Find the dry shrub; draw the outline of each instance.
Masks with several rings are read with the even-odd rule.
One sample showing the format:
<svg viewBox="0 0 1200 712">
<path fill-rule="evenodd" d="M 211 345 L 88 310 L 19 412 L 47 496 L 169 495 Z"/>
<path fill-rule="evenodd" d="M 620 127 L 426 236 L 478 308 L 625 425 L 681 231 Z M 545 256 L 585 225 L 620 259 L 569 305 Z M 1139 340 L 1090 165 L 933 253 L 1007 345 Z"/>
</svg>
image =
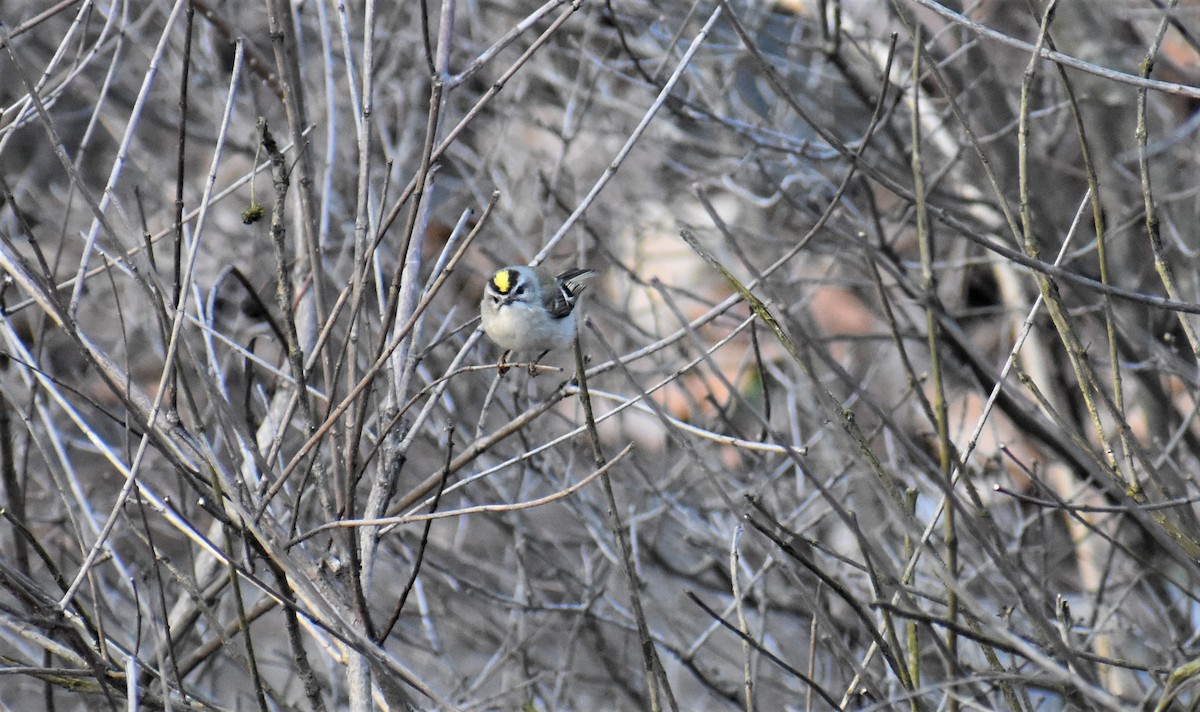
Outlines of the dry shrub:
<svg viewBox="0 0 1200 712">
<path fill-rule="evenodd" d="M 575 709 L 1123 709 L 1191 704 L 1197 606 L 1197 281 L 1195 120 L 1200 26 L 1195 2 L 1064 3 L 1047 19 L 1045 3 L 990 0 L 959 15 L 930 0 L 704 3 L 634 0 L 532 3 L 133 2 L 66 1 L 43 8 L 4 1 L 0 120 L 0 454 L 5 523 L 0 528 L 0 697 L 57 707 Z M 475 330 L 481 284 L 498 265 L 534 261 L 604 270 L 583 300 L 586 391 L 570 352 L 499 375 L 496 349 Z"/>
</svg>

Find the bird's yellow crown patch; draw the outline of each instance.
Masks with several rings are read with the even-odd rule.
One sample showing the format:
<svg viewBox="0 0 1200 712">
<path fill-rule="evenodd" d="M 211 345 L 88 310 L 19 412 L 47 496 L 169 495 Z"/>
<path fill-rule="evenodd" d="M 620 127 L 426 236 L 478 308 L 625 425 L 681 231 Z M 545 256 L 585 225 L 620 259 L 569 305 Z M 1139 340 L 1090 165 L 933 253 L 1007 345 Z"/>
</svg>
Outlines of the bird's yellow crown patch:
<svg viewBox="0 0 1200 712">
<path fill-rule="evenodd" d="M 512 287 L 512 270 L 504 269 L 495 273 L 492 279 L 492 284 L 495 290 L 501 294 L 507 294 Z"/>
</svg>

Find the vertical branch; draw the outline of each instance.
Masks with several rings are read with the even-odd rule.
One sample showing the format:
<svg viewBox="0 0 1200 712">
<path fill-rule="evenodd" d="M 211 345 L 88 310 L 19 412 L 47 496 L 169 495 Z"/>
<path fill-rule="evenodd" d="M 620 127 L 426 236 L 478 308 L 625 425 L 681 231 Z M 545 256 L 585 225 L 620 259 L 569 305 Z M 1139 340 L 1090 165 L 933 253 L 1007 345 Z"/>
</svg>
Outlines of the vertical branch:
<svg viewBox="0 0 1200 712">
<path fill-rule="evenodd" d="M 364 325 L 360 310 L 364 296 L 369 272 L 368 235 L 370 228 L 370 207 L 374 94 L 375 62 L 374 48 L 375 38 L 375 0 L 366 0 L 363 11 L 363 50 L 358 92 L 353 91 L 355 80 L 347 51 L 347 81 L 351 86 L 351 97 L 358 99 L 352 103 L 356 128 L 357 174 L 354 236 L 353 243 L 352 275 L 350 288 L 349 330 L 346 349 L 349 356 L 345 359 L 344 375 L 347 391 L 352 390 L 359 377 L 358 360 L 360 332 Z M 342 419 L 343 427 L 342 460 L 347 465 L 339 486 L 347 500 L 352 499 L 353 479 L 356 468 L 359 426 L 367 405 L 365 400 L 350 402 Z M 356 515 L 355 507 L 347 506 L 343 516 L 352 517 Z"/>
<path fill-rule="evenodd" d="M 179 304 L 182 296 L 181 268 L 184 249 L 183 234 L 184 184 L 186 161 L 186 140 L 188 121 L 188 89 L 190 81 L 190 62 L 193 34 L 193 24 L 195 9 L 192 0 L 187 0 L 184 27 L 184 43 L 180 75 L 178 145 L 176 169 L 175 220 L 175 242 L 173 256 L 172 291 L 171 304 Z M 177 414 L 177 370 L 173 369 L 166 384 L 167 391 L 165 408 L 169 414 Z"/>
<path fill-rule="evenodd" d="M 14 406 L 6 397 L 0 397 L 0 484 L 2 488 L 4 506 L 3 517 L 13 529 L 13 555 L 18 572 L 29 575 L 28 536 L 26 506 L 26 495 L 17 475 L 17 458 L 14 446 L 11 415 Z M 7 356 L 0 354 L 0 371 L 8 370 Z"/>
<path fill-rule="evenodd" d="M 646 620 L 641 601 L 641 583 L 637 574 L 629 541 L 615 497 L 609 473 L 605 471 L 601 477 L 602 486 L 610 520 L 611 529 L 617 542 L 637 627 L 646 679 L 650 708 L 653 712 L 661 712 L 664 700 L 659 697 L 664 695 L 671 709 L 678 709 Z M 607 461 L 602 451 L 587 382 L 587 374 L 580 336 L 577 332 L 574 342 L 574 351 L 578 391 L 591 446 L 593 463 L 597 469 L 605 468 Z"/>
<path fill-rule="evenodd" d="M 743 525 L 738 525 L 735 529 L 730 548 L 729 563 L 729 571 L 731 583 L 731 592 L 737 619 L 738 628 L 741 634 L 743 707 L 746 712 L 751 712 L 755 709 L 754 700 L 754 688 L 752 674 L 752 647 L 750 643 L 750 633 L 745 614 L 743 595 L 740 579 L 740 562 L 739 549 L 743 529 Z"/>
<path fill-rule="evenodd" d="M 423 245 L 423 226 L 430 206 L 424 198 L 433 174 L 433 153 L 439 131 L 444 88 L 452 36 L 454 0 L 445 0 L 442 9 L 438 51 L 439 71 L 432 76 L 424 140 L 417 173 L 413 180 L 414 190 L 399 252 L 401 258 L 392 275 L 387 294 L 381 301 L 385 308 L 380 326 L 380 333 L 392 334 L 392 338 L 380 340 L 375 356 L 376 364 L 388 362 L 389 390 L 386 395 L 389 408 L 397 408 L 404 400 L 415 364 L 408 357 L 414 345 L 417 301 L 420 278 L 421 252 Z M 403 444 L 397 448 L 388 448 L 372 485 L 364 516 L 374 517 L 384 510 L 391 485 L 406 456 Z M 361 576 L 369 581 L 378 528 L 370 527 L 360 533 L 359 556 L 362 562 Z M 373 388 L 373 382 L 365 382 L 364 395 Z M 385 228 L 381 224 L 378 229 L 380 238 Z"/>
<path fill-rule="evenodd" d="M 296 319 L 292 264 L 286 245 L 286 229 L 283 223 L 286 207 L 286 197 L 290 182 L 288 166 L 264 119 L 260 118 L 258 122 L 260 141 L 270 160 L 274 193 L 269 230 L 272 247 L 276 262 L 276 301 L 281 313 L 281 321 L 286 339 L 287 357 L 307 432 L 311 437 L 317 430 L 312 403 Z M 325 516 L 331 520 L 337 516 L 323 462 L 319 457 L 314 457 L 313 466 L 318 476 L 318 490 Z"/>
<path fill-rule="evenodd" d="M 1040 25 L 1038 48 L 1032 55 L 1023 76 L 1021 87 L 1018 132 L 1018 153 L 1020 220 L 1024 252 L 1031 257 L 1040 259 L 1040 242 L 1033 225 L 1029 194 L 1029 140 L 1030 94 L 1040 57 L 1040 50 L 1046 39 L 1049 26 L 1053 18 L 1057 0 L 1049 0 Z M 1060 298 L 1057 286 L 1045 273 L 1037 272 L 1035 276 L 1041 293 L 1060 337 L 1077 380 L 1080 392 L 1092 421 L 1092 425 L 1100 442 L 1107 442 L 1105 431 L 1093 393 L 1098 388 L 1093 373 L 1085 362 L 1086 354 Z M 1120 465 L 1109 450 L 1107 457 L 1108 464 L 1117 478 L 1123 480 L 1125 476 Z"/>
<path fill-rule="evenodd" d="M 947 582 L 945 589 L 947 618 L 951 624 L 946 631 L 946 665 L 948 678 L 956 678 L 958 666 L 958 645 L 959 603 L 956 583 L 958 578 L 958 534 L 956 526 L 956 509 L 954 505 L 953 455 L 949 435 L 946 398 L 942 368 L 939 330 L 937 281 L 934 273 L 935 245 L 926 207 L 926 192 L 922 165 L 921 112 L 921 61 L 923 41 L 920 25 L 916 25 L 911 73 L 912 108 L 911 129 L 911 167 L 915 200 L 916 229 L 920 256 L 922 286 L 925 300 L 926 334 L 930 360 L 930 386 L 934 389 L 931 403 L 936 431 L 939 472 L 947 503 L 944 509 L 943 528 Z M 958 693 L 949 690 L 946 697 L 947 710 L 955 712 L 959 709 Z"/>
<path fill-rule="evenodd" d="M 1155 267 L 1167 293 L 1172 299 L 1182 300 L 1163 247 L 1157 210 L 1152 190 L 1147 148 L 1148 132 L 1146 123 L 1147 89 L 1142 85 L 1137 92 L 1137 118 L 1136 131 L 1138 162 L 1142 191 L 1146 233 L 1153 253 Z M 1167 4 L 1153 39 L 1140 66 L 1139 73 L 1143 78 L 1149 78 L 1171 17 L 1179 0 L 1171 0 Z M 1189 315 L 1178 312 L 1178 319 L 1195 359 L 1200 361 L 1200 341 Z"/>
<path fill-rule="evenodd" d="M 370 213 L 373 113 L 374 108 L 376 3 L 368 0 L 363 7 L 363 52 L 360 64 L 361 77 L 356 104 L 352 106 L 356 126 L 357 174 L 354 239 L 352 251 L 349 322 L 344 363 L 346 390 L 350 391 L 359 377 L 359 344 L 364 323 L 361 310 L 369 274 L 367 240 L 370 229 Z M 350 518 L 357 515 L 358 505 L 356 495 L 359 443 L 369 407 L 369 392 L 360 399 L 348 399 L 345 416 L 337 421 L 342 429 L 341 469 L 336 484 L 341 515 Z M 367 545 L 356 530 L 348 529 L 334 535 L 340 537 L 350 560 L 351 584 L 355 613 L 370 637 L 373 631 L 365 590 L 369 584 L 372 559 L 364 555 Z M 358 655 L 349 667 L 356 680 L 365 682 L 367 675 Z M 347 46 L 347 82 L 353 85 L 355 78 L 350 70 L 350 52 Z M 382 476 L 388 476 L 392 462 L 383 462 L 378 469 Z M 357 685 L 352 685 L 356 695 L 361 691 Z M 331 99 L 330 112 L 335 103 Z"/>
<path fill-rule="evenodd" d="M 310 333 L 314 324 L 323 324 L 327 317 L 324 281 L 317 227 L 317 202 L 313 194 L 314 176 L 311 158 L 304 135 L 309 123 L 302 73 L 300 69 L 301 59 L 289 0 L 266 0 L 268 23 L 278 72 L 284 89 L 283 102 L 288 123 L 288 136 L 297 152 L 296 167 L 300 208 L 299 221 L 301 232 L 296 241 L 294 258 L 297 263 L 297 272 L 301 281 L 310 281 L 310 291 L 305 292 L 305 296 L 312 299 L 313 310 L 303 312 L 304 339 L 301 348 L 316 336 Z M 321 356 L 324 384 L 332 383 L 331 373 L 332 367 L 327 350 Z"/>
<path fill-rule="evenodd" d="M 325 712 L 326 708 L 322 694 L 320 679 L 312 668 L 303 644 L 299 618 L 296 612 L 295 595 L 288 581 L 286 573 L 268 558 L 267 563 L 275 580 L 277 588 L 286 601 L 286 605 L 282 607 L 289 646 L 292 652 L 292 661 L 303 686 L 310 708 L 316 712 Z"/>
</svg>

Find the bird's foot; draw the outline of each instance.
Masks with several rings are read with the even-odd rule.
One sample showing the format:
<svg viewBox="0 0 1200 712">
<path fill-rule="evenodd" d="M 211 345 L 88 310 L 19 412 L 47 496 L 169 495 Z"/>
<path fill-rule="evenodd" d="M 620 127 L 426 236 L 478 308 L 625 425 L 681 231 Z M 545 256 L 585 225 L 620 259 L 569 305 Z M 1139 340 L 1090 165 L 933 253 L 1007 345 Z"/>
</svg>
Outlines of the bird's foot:
<svg viewBox="0 0 1200 712">
<path fill-rule="evenodd" d="M 538 370 L 540 360 L 550 351 L 548 350 L 542 352 L 539 356 L 530 363 L 528 367 L 528 372 L 531 377 L 536 377 Z"/>
</svg>

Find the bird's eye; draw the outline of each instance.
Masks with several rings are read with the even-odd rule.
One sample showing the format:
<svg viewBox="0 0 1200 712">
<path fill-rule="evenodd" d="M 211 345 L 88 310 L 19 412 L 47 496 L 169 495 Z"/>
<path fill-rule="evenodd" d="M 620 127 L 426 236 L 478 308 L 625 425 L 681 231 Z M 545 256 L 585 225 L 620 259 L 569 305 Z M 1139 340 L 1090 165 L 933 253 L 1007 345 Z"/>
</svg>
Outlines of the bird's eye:
<svg viewBox="0 0 1200 712">
<path fill-rule="evenodd" d="M 502 300 L 500 296 L 495 294 L 491 294 L 490 296 L 491 300 L 494 304 L 499 304 Z"/>
<path fill-rule="evenodd" d="M 514 296 L 519 296 L 524 294 L 526 290 L 524 285 L 518 285 L 513 289 Z"/>
</svg>

